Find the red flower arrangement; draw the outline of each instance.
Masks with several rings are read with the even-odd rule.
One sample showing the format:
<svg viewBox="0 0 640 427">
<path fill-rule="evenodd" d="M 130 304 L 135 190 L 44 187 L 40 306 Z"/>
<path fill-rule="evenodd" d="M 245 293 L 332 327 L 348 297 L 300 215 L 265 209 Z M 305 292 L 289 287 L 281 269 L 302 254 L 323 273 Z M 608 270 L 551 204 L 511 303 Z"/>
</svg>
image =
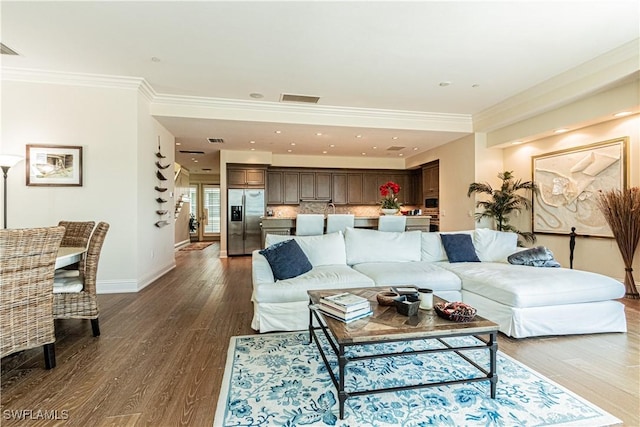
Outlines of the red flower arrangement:
<svg viewBox="0 0 640 427">
<path fill-rule="evenodd" d="M 401 205 L 402 204 L 398 202 L 398 198 L 396 196 L 399 192 L 401 188 L 397 183 L 390 181 L 380 186 L 379 188 L 381 196 L 383 196 L 381 203 L 383 209 L 400 209 Z"/>
</svg>

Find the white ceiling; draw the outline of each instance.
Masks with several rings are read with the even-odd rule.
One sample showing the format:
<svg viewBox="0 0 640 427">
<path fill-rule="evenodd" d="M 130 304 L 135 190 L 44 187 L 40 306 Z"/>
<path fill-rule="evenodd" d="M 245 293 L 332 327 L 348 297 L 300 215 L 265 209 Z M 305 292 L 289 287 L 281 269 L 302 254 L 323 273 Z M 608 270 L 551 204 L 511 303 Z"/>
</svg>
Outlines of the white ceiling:
<svg viewBox="0 0 640 427">
<path fill-rule="evenodd" d="M 313 114 L 348 108 L 350 116 L 361 112 L 390 114 L 411 112 L 456 120 L 472 116 L 639 37 L 639 1 L 594 1 L 418 1 L 404 2 L 246 1 L 36 2 L 1 2 L 1 42 L 17 52 L 19 56 L 2 55 L 2 67 L 144 78 L 158 95 L 198 101 L 205 99 L 242 101 L 242 107 L 279 105 L 281 93 L 320 96 Z M 346 156 L 411 156 L 465 135 L 465 131 L 436 128 L 419 129 L 409 126 L 356 126 L 343 120 L 301 123 L 277 123 L 243 114 L 242 119 L 157 116 L 159 121 L 175 135 L 181 149 L 206 151 L 198 165 L 192 164 L 191 157 L 177 153 L 176 160 L 194 170 L 209 166 L 220 146 L 233 150 L 254 149 L 279 153 Z M 206 137 L 224 138 L 224 145 L 207 144 Z M 407 148 L 388 153 L 389 145 Z M 263 94 L 263 98 L 251 98 L 250 93 Z"/>
</svg>

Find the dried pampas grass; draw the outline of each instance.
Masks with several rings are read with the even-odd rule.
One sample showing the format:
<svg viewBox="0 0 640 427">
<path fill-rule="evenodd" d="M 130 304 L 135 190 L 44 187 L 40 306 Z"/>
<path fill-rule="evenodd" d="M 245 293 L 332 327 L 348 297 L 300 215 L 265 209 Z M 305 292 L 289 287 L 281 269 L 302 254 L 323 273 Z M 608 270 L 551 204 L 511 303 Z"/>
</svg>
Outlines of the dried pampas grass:
<svg viewBox="0 0 640 427">
<path fill-rule="evenodd" d="M 640 240 L 640 187 L 635 187 L 625 190 L 613 190 L 602 192 L 598 195 L 597 203 L 598 207 L 603 214 L 612 231 L 622 256 L 625 266 L 625 284 L 626 292 L 625 297 L 633 299 L 639 299 L 640 297 L 633 278 L 633 273 L 632 265 L 634 254 Z"/>
</svg>

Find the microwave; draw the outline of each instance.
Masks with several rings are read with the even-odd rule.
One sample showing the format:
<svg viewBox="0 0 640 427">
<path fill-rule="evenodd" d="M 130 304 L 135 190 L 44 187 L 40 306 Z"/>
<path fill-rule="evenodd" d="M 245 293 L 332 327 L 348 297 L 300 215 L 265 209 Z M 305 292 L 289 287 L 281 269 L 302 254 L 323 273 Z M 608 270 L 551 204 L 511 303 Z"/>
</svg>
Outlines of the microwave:
<svg viewBox="0 0 640 427">
<path fill-rule="evenodd" d="M 438 198 L 426 198 L 425 201 L 425 208 L 438 208 Z"/>
</svg>

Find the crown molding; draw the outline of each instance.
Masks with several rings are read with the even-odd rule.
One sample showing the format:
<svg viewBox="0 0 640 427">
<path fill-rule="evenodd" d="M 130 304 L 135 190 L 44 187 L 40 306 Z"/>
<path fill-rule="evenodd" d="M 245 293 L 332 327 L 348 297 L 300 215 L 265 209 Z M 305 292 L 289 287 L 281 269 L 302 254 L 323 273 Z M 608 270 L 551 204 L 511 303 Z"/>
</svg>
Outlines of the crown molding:
<svg viewBox="0 0 640 427">
<path fill-rule="evenodd" d="M 474 132 L 489 132 L 535 116 L 563 106 L 623 81 L 640 70 L 640 38 L 637 38 L 613 50 L 553 77 L 479 113 L 473 115 Z"/>
<path fill-rule="evenodd" d="M 420 130 L 464 132 L 472 132 L 473 125 L 471 114 L 455 114 L 346 107 L 313 105 L 295 105 L 275 102 L 236 100 L 232 99 L 185 96 L 157 95 L 152 104 L 153 115 L 233 120 L 243 120 L 265 122 L 283 122 L 301 124 L 318 124 L 340 126 L 356 126 L 379 128 L 398 128 Z"/>
<path fill-rule="evenodd" d="M 138 90 L 142 96 L 150 102 L 157 96 L 155 90 L 150 86 L 146 80 L 142 78 L 121 76 L 103 75 L 54 71 L 7 67 L 2 67 L 0 74 L 2 81 L 8 81 L 27 82 L 34 83 L 55 84 L 79 86 Z"/>
<path fill-rule="evenodd" d="M 2 67 L 1 72 L 1 80 L 25 82 L 138 90 L 141 95 L 150 102 L 153 115 L 179 117 L 295 123 L 302 124 L 318 124 L 340 126 L 390 128 L 452 132 L 473 132 L 472 116 L 468 114 L 450 114 L 444 113 L 311 105 L 289 104 L 274 102 L 237 100 L 234 99 L 158 94 L 144 78 L 41 70 L 7 67 Z"/>
</svg>

